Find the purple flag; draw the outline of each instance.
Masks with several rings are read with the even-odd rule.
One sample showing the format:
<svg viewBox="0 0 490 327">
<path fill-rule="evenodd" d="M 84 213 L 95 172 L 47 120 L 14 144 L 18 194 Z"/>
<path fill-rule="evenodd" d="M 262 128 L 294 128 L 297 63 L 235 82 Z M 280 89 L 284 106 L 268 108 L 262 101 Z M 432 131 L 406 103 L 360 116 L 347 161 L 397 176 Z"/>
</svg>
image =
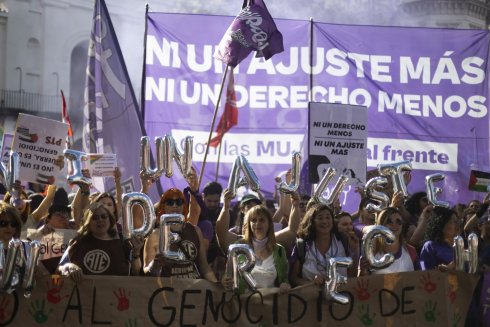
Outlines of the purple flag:
<svg viewBox="0 0 490 327">
<path fill-rule="evenodd" d="M 84 114 L 84 151 L 92 153 L 116 153 L 121 173 L 121 181 L 124 193 L 140 189 L 139 166 L 140 138 L 145 134 L 136 99 L 113 26 L 104 0 L 96 0 L 94 9 L 92 30 L 89 44 Z M 114 191 L 114 180 L 110 178 L 104 178 L 103 187 L 105 191 L 110 192 Z M 157 196 L 156 191 L 152 198 Z"/>
<path fill-rule="evenodd" d="M 230 26 L 223 37 L 215 53 L 216 58 L 233 67 L 237 66 L 241 61 L 247 57 L 252 50 L 256 50 L 256 57 L 263 57 L 267 60 L 277 53 L 284 52 L 282 35 L 278 30 L 275 23 L 266 6 L 262 0 L 250 0 L 248 6 L 244 6 Z"/>
</svg>

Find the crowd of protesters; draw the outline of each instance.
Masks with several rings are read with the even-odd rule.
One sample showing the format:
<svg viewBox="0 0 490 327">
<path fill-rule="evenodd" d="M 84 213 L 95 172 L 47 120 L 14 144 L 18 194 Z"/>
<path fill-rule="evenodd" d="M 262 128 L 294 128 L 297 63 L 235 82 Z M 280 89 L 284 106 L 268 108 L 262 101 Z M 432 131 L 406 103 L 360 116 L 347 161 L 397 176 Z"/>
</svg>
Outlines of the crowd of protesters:
<svg viewBox="0 0 490 327">
<path fill-rule="evenodd" d="M 115 194 L 95 192 L 86 184 L 74 185 L 68 190 L 51 185 L 40 185 L 15 183 L 16 200 L 6 191 L 0 204 L 0 239 L 6 248 L 12 237 L 27 240 L 39 239 L 55 231 L 72 236 L 62 255 L 40 260 L 39 273 L 65 275 L 79 283 L 85 275 L 154 276 L 181 278 L 204 278 L 212 282 L 220 282 L 226 290 L 233 287 L 232 274 L 227 269 L 227 251 L 231 244 L 248 244 L 255 255 L 255 265 L 251 273 L 258 288 L 278 287 L 280 292 L 287 292 L 290 288 L 310 283 L 323 287 L 328 277 L 329 258 L 351 257 L 354 264 L 347 268 L 337 268 L 341 274 L 350 277 L 434 269 L 450 271 L 455 269 L 453 249 L 454 238 L 459 235 L 465 238 L 471 233 L 477 233 L 479 241 L 478 273 L 490 272 L 490 219 L 489 215 L 490 193 L 482 202 L 474 200 L 467 204 L 459 204 L 451 209 L 432 206 L 423 190 L 408 196 L 386 189 L 391 199 L 389 206 L 379 211 L 368 210 L 370 201 L 360 188 L 357 212 L 345 212 L 337 200 L 333 206 L 315 202 L 308 194 L 284 194 L 277 192 L 273 199 L 265 199 L 261 193 L 249 193 L 237 200 L 232 191 L 215 182 L 206 183 L 200 193 L 195 169 L 187 178 L 189 186 L 182 190 L 172 188 L 165 191 L 154 206 L 157 219 L 152 232 L 145 237 L 134 237 L 124 241 L 121 228 L 122 209 L 121 174 L 117 168 L 114 173 L 116 187 Z M 377 259 L 386 253 L 393 253 L 395 260 L 391 265 L 380 269 L 370 266 L 370 262 L 361 255 L 363 234 L 373 225 L 383 225 L 395 235 L 394 243 L 377 238 L 373 249 Z M 180 234 L 179 241 L 169 245 L 175 258 L 162 254 L 159 248 L 160 234 L 159 217 L 164 214 L 184 215 L 185 223 L 172 227 L 172 232 Z M 155 181 L 141 173 L 142 193 L 148 193 Z M 142 224 L 141 210 L 133 210 L 133 224 Z M 239 292 L 246 292 L 245 282 L 240 281 Z M 477 315 L 469 316 L 469 322 L 477 324 Z"/>
</svg>

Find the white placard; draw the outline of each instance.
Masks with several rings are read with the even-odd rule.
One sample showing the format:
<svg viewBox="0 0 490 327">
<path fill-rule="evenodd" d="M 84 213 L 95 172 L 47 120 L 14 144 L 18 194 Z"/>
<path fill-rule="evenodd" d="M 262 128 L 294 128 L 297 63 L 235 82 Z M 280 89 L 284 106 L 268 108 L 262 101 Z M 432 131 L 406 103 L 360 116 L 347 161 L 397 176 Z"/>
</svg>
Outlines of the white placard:
<svg viewBox="0 0 490 327">
<path fill-rule="evenodd" d="M 102 154 L 91 153 L 87 154 L 88 158 L 88 167 L 91 177 L 114 177 L 114 170 L 117 165 L 117 159 L 116 154 L 112 154 L 108 153 Z"/>
<path fill-rule="evenodd" d="M 3 138 L 1 146 L 0 158 L 1 162 L 3 162 L 6 168 L 8 166 L 10 149 L 11 151 L 12 147 L 12 144 L 13 136 L 14 135 L 5 133 L 3 136 Z"/>
<path fill-rule="evenodd" d="M 19 114 L 14 136 L 13 149 L 19 154 L 20 164 L 19 176 L 21 180 L 35 183 L 50 184 L 55 183 L 59 175 L 60 167 L 55 165 L 55 160 L 63 156 L 63 151 L 65 147 L 68 125 L 59 121 L 23 114 Z"/>
<path fill-rule="evenodd" d="M 333 166 L 337 171 L 337 175 L 334 180 L 335 180 L 341 175 L 345 175 L 349 177 L 349 184 L 354 185 L 364 184 L 366 179 L 367 155 L 367 108 L 363 106 L 358 106 L 341 104 L 321 103 L 310 102 L 309 107 L 309 140 L 308 145 L 309 179 L 311 183 L 318 183 L 326 169 Z"/>
</svg>

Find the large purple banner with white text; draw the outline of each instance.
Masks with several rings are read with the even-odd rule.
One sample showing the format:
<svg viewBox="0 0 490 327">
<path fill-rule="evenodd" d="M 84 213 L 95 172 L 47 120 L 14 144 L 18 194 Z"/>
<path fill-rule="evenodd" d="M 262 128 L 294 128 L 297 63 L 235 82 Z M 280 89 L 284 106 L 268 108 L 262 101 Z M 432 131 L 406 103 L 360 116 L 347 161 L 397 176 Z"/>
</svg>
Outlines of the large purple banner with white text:
<svg viewBox="0 0 490 327">
<path fill-rule="evenodd" d="M 345 103 L 368 106 L 368 135 L 367 164 L 372 168 L 381 163 L 411 160 L 414 170 L 409 192 L 424 190 L 424 176 L 439 171 L 446 175 L 443 198 L 452 203 L 462 202 L 474 197 L 467 189 L 471 169 L 489 171 L 488 84 L 486 77 L 488 59 L 489 31 L 336 25 L 313 23 L 313 61 L 311 70 L 309 45 L 310 21 L 279 20 L 275 22 L 284 39 L 284 51 L 267 61 L 250 55 L 235 70 L 235 86 L 239 113 L 238 122 L 224 137 L 220 161 L 219 180 L 226 187 L 231 166 L 237 155 L 244 154 L 256 173 L 266 194 L 274 190 L 274 176 L 290 167 L 292 151 L 300 151 L 307 126 L 309 95 L 312 101 Z M 145 125 L 150 138 L 171 133 L 179 144 L 187 136 L 194 136 L 194 165 L 200 169 L 224 68 L 221 62 L 213 58 L 214 50 L 233 18 L 222 16 L 148 13 L 148 24 L 146 68 L 146 110 Z M 202 184 L 215 179 L 218 148 L 210 148 Z M 348 185 L 340 200 L 346 209 L 357 206 L 358 198 Z M 185 183 L 182 178 L 176 176 L 164 183 L 165 188 L 172 186 L 182 187 Z M 313 86 L 310 90 L 310 73 L 313 77 Z M 218 118 L 224 109 L 220 106 Z"/>
</svg>

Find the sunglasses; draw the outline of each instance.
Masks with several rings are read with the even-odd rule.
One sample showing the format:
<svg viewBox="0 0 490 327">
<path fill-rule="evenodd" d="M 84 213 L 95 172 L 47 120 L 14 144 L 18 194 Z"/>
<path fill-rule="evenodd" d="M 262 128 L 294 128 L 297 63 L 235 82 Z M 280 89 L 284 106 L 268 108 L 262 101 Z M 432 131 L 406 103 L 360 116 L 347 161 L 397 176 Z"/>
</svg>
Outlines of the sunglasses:
<svg viewBox="0 0 490 327">
<path fill-rule="evenodd" d="M 175 206 L 173 205 L 181 206 L 183 204 L 183 200 L 181 199 L 168 199 L 165 201 L 165 205 L 170 206 Z"/>
<path fill-rule="evenodd" d="M 386 224 L 389 225 L 393 225 L 395 224 L 399 226 L 403 225 L 403 221 L 400 219 L 391 220 L 393 219 L 387 219 Z"/>
<path fill-rule="evenodd" d="M 104 219 L 109 219 L 109 215 L 103 214 L 101 215 L 94 215 L 92 216 L 92 220 L 96 221 L 100 219 L 106 220 Z"/>
<path fill-rule="evenodd" d="M 13 228 L 18 228 L 19 226 L 18 222 L 14 221 L 7 221 L 3 220 L 1 221 L 0 222 L 0 228 L 5 228 L 9 225 Z"/>
</svg>

